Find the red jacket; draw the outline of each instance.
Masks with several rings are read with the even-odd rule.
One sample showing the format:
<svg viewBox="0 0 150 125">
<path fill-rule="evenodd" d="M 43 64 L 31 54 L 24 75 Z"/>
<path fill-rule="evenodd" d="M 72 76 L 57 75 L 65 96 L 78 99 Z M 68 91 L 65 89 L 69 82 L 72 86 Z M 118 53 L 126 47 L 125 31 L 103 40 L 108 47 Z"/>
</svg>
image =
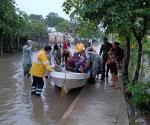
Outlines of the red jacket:
<svg viewBox="0 0 150 125">
<path fill-rule="evenodd" d="M 67 42 L 64 42 L 63 45 L 63 49 L 67 50 L 68 46 Z"/>
</svg>

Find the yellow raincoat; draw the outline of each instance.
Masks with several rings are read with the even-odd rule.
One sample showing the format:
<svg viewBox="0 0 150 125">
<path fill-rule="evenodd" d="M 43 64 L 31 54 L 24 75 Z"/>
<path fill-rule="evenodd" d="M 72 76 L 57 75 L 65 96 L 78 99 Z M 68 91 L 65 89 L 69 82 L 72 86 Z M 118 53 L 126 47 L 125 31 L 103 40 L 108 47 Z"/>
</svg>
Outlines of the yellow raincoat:
<svg viewBox="0 0 150 125">
<path fill-rule="evenodd" d="M 85 47 L 83 43 L 77 43 L 77 44 L 75 48 L 76 52 L 80 53 L 82 50 L 85 50 Z"/>
<path fill-rule="evenodd" d="M 42 50 L 40 51 L 39 51 L 35 58 L 34 58 L 32 62 L 31 73 L 32 76 L 43 77 L 45 76 L 46 68 L 49 72 L 53 71 L 53 70 L 49 63 L 46 53 L 46 51 Z"/>
</svg>

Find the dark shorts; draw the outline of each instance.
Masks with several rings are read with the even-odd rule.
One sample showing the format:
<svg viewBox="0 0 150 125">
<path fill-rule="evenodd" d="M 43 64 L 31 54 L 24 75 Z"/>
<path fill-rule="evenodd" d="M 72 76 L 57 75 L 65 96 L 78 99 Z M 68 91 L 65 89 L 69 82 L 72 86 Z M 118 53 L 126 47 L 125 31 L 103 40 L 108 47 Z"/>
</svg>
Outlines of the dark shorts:
<svg viewBox="0 0 150 125">
<path fill-rule="evenodd" d="M 116 74 L 117 76 L 118 72 L 118 71 L 116 63 L 111 63 L 110 66 L 110 72 Z"/>
</svg>

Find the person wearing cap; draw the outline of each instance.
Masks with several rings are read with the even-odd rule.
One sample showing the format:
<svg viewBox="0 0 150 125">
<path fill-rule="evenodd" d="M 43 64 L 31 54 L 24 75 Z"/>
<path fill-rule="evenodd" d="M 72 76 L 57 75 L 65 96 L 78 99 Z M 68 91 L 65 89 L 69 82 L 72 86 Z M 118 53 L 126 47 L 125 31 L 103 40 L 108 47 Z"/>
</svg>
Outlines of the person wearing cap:
<svg viewBox="0 0 150 125">
<path fill-rule="evenodd" d="M 48 70 L 50 73 L 51 71 L 52 73 L 53 69 L 49 63 L 48 58 L 48 56 L 47 56 L 51 51 L 51 46 L 48 45 L 43 48 L 45 49 L 40 50 L 37 54 L 35 58 L 34 58 L 32 62 L 31 73 L 33 80 L 31 87 L 31 94 L 37 94 L 35 95 L 39 96 L 41 95 L 44 84 L 43 78 L 45 75 L 46 70 Z"/>
<path fill-rule="evenodd" d="M 112 46 L 112 44 L 108 42 L 108 39 L 106 38 L 104 38 L 103 41 L 104 42 L 101 47 L 100 50 L 99 55 L 101 56 L 102 54 L 102 71 L 101 80 L 104 80 L 105 78 L 105 67 L 108 57 L 108 53 L 110 50 Z"/>
<path fill-rule="evenodd" d="M 76 52 L 79 53 L 83 50 L 85 50 L 85 47 L 83 43 L 79 41 L 78 42 L 75 47 Z"/>
<path fill-rule="evenodd" d="M 30 76 L 29 71 L 31 66 L 31 62 L 32 50 L 32 44 L 31 46 L 32 42 L 31 40 L 28 40 L 24 46 L 23 45 L 22 52 L 22 60 L 23 66 L 24 76 L 28 76 L 29 77 Z"/>
</svg>

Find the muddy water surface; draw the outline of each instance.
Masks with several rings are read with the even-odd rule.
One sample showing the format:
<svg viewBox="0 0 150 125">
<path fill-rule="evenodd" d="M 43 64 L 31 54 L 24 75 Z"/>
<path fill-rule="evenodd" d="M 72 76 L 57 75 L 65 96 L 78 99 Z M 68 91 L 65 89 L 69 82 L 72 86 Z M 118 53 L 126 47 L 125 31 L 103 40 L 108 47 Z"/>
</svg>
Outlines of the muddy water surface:
<svg viewBox="0 0 150 125">
<path fill-rule="evenodd" d="M 62 116 L 68 107 L 72 102 L 74 99 L 78 94 L 80 90 L 71 91 L 68 95 L 62 96 L 60 94 L 60 89 L 50 85 L 50 81 L 49 80 L 45 81 L 44 91 L 42 97 L 38 97 L 30 95 L 30 91 L 31 79 L 23 77 L 22 69 L 21 56 L 19 55 L 15 55 L 11 54 L 11 55 L 0 56 L 0 125 L 55 125 Z"/>
</svg>

